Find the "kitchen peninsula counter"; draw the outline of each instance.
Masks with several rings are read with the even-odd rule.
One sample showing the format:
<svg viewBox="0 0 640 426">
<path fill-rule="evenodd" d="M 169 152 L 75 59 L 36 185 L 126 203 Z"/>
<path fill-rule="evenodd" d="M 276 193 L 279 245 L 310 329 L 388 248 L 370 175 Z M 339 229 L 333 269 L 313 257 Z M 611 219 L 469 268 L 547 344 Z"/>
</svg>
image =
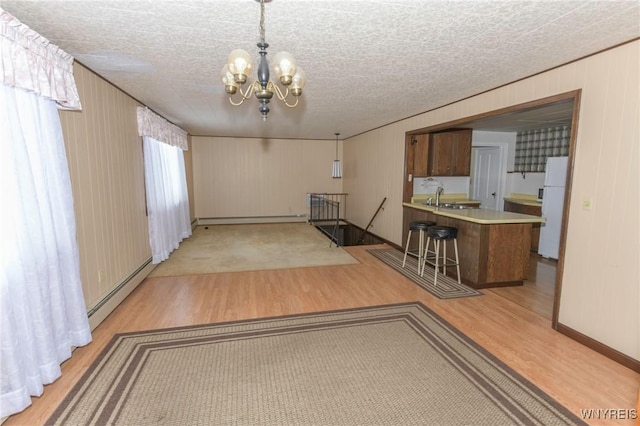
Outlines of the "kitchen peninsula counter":
<svg viewBox="0 0 640 426">
<path fill-rule="evenodd" d="M 403 206 L 426 211 L 431 212 L 436 215 L 482 224 L 495 224 L 518 223 L 536 223 L 545 222 L 542 217 L 509 212 L 500 211 L 477 208 L 460 209 L 444 208 L 431 206 L 421 203 L 403 203 Z"/>
<path fill-rule="evenodd" d="M 522 214 L 481 209 L 454 209 L 431 206 L 416 202 L 403 204 L 403 248 L 406 244 L 406 239 L 409 222 L 416 220 L 427 220 L 435 222 L 441 226 L 449 226 L 458 228 L 458 244 L 462 282 L 476 289 L 493 287 L 522 285 L 528 269 L 532 224 L 545 221 L 542 217 Z M 456 268 L 447 268 L 447 274 L 455 278 Z M 412 247 L 417 248 L 417 238 L 412 238 Z M 447 253 L 453 255 L 453 246 Z"/>
</svg>

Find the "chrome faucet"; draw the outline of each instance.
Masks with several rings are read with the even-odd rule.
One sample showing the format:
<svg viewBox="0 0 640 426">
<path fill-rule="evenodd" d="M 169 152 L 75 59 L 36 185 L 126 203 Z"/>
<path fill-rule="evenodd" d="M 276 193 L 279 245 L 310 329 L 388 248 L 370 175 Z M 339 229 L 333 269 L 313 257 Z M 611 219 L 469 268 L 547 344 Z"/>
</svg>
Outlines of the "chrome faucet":
<svg viewBox="0 0 640 426">
<path fill-rule="evenodd" d="M 442 186 L 438 186 L 436 193 L 436 203 L 435 205 L 437 208 L 440 204 L 440 195 L 443 193 L 444 189 Z"/>
<path fill-rule="evenodd" d="M 427 202 L 426 200 L 426 205 L 431 206 L 432 204 L 433 199 L 432 197 L 428 197 Z"/>
</svg>

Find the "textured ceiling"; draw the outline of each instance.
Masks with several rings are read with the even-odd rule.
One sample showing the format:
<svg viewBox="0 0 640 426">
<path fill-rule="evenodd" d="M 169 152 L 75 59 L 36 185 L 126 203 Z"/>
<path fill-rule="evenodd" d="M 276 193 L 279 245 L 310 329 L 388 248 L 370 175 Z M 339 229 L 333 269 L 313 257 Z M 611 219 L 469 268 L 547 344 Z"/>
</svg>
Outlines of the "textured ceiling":
<svg viewBox="0 0 640 426">
<path fill-rule="evenodd" d="M 268 121 L 262 122 L 255 98 L 238 107 L 230 106 L 220 80 L 220 72 L 231 49 L 244 48 L 257 60 L 259 4 L 253 0 L 167 1 L 0 1 L 0 6 L 100 75 L 193 135 L 286 138 L 332 139 L 337 131 L 344 138 L 459 100 L 614 46 L 640 36 L 640 1 L 537 1 L 343 0 L 273 0 L 265 5 L 265 26 L 270 58 L 283 49 L 293 54 L 306 73 L 308 82 L 298 107 L 290 110 L 273 99 Z"/>
</svg>

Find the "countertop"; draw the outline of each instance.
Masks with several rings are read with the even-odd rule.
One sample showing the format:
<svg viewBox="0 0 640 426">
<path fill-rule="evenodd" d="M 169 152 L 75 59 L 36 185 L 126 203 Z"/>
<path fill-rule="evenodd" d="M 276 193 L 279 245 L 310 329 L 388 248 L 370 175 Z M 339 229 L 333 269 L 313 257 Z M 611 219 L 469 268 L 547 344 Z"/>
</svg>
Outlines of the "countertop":
<svg viewBox="0 0 640 426">
<path fill-rule="evenodd" d="M 441 203 L 462 204 L 475 204 L 480 205 L 480 201 L 476 200 L 469 199 L 466 194 L 457 194 L 443 194 L 440 198 Z M 426 204 L 428 198 L 431 198 L 434 203 L 436 199 L 436 194 L 416 194 L 411 199 L 411 203 L 422 204 Z"/>
<path fill-rule="evenodd" d="M 537 200 L 537 195 L 517 193 L 511 193 L 509 197 L 504 197 L 502 200 L 522 205 L 539 207 L 543 204 Z"/>
<path fill-rule="evenodd" d="M 542 203 L 536 200 L 527 199 L 516 197 L 503 197 L 504 201 L 506 201 L 518 204 L 529 206 L 535 206 L 539 207 L 543 204 Z"/>
<path fill-rule="evenodd" d="M 431 212 L 438 215 L 480 224 L 497 224 L 520 223 L 540 223 L 545 221 L 543 217 L 515 213 L 484 209 L 453 209 L 430 206 L 423 203 L 403 203 L 403 206 Z"/>
</svg>

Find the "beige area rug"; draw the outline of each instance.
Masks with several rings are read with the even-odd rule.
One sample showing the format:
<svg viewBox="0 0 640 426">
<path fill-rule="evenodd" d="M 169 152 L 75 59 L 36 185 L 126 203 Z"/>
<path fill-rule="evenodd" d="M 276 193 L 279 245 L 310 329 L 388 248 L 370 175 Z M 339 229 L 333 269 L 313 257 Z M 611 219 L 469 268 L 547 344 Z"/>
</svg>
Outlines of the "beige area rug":
<svg viewBox="0 0 640 426">
<path fill-rule="evenodd" d="M 438 275 L 438 285 L 434 287 L 434 268 L 427 266 L 422 277 L 417 272 L 417 259 L 412 256 L 407 256 L 407 260 L 404 269 L 402 265 L 405 253 L 393 248 L 389 249 L 378 249 L 366 250 L 371 254 L 398 272 L 411 280 L 416 284 L 440 299 L 448 299 L 483 295 L 484 294 L 464 284 L 459 284 L 456 280 L 444 275 Z"/>
<path fill-rule="evenodd" d="M 359 425 L 536 425 L 585 424 L 573 414 L 423 305 L 411 303 L 131 333 L 116 335 L 49 419 L 48 425 Z"/>
<path fill-rule="evenodd" d="M 149 276 L 154 277 L 271 269 L 277 269 L 332 265 L 354 264 L 359 262 L 341 248 L 334 245 L 329 247 L 331 241 L 313 226 L 305 223 L 278 223 L 272 224 L 214 225 L 196 227 L 191 237 L 183 241 L 170 257 L 155 268 Z"/>
</svg>

